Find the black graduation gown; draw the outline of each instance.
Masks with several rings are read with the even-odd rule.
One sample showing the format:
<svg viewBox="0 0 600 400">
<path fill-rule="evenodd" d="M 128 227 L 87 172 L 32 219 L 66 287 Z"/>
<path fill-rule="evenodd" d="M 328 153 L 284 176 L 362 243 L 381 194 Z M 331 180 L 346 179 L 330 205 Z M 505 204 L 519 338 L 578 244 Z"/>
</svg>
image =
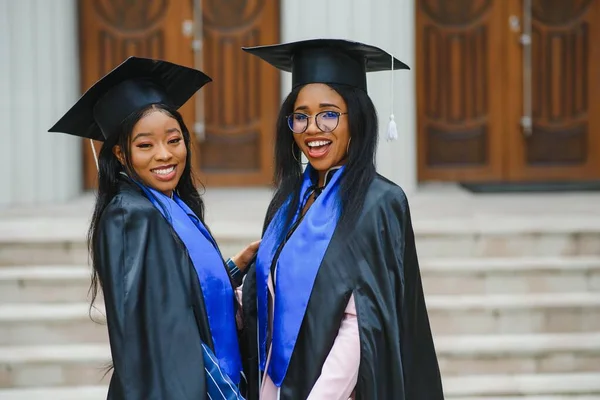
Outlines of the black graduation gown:
<svg viewBox="0 0 600 400">
<path fill-rule="evenodd" d="M 114 369 L 108 393 L 108 400 L 192 400 L 206 399 L 205 375 L 201 342 L 213 347 L 201 289 L 196 272 L 184 246 L 163 216 L 135 185 L 122 179 L 118 193 L 111 201 L 101 216 L 98 228 L 100 232 L 95 248 L 98 270 L 103 289 L 108 329 Z"/>
<path fill-rule="evenodd" d="M 425 304 L 408 202 L 401 188 L 378 175 L 368 189 L 364 206 L 356 227 L 351 233 L 335 230 L 319 269 L 286 376 L 283 382 L 280 395 L 282 400 L 299 400 L 306 399 L 319 376 L 323 365 L 338 333 L 349 298 L 353 292 L 358 318 L 361 357 L 355 399 L 368 400 L 443 400 L 441 378 Z M 252 265 L 245 282 L 243 295 L 245 368 L 250 387 L 249 400 L 258 399 L 258 367 L 256 289 L 256 270 Z"/>
</svg>

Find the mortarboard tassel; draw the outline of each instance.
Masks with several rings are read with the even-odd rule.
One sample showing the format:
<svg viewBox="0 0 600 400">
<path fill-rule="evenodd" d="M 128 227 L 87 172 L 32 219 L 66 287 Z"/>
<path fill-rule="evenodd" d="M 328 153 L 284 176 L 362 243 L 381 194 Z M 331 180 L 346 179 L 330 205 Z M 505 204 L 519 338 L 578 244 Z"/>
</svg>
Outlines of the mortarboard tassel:
<svg viewBox="0 0 600 400">
<path fill-rule="evenodd" d="M 391 74 L 392 78 L 391 87 L 391 110 L 390 119 L 388 124 L 387 135 L 387 140 L 390 141 L 397 140 L 398 136 L 397 128 L 393 113 L 394 95 L 394 57 L 392 54 L 391 59 Z"/>
<path fill-rule="evenodd" d="M 388 124 L 388 127 L 387 138 L 389 141 L 396 140 L 398 137 L 397 127 L 394 119 L 394 115 L 392 113 L 390 116 L 390 120 Z"/>
<path fill-rule="evenodd" d="M 98 173 L 99 171 L 99 166 L 98 159 L 96 151 L 93 140 L 91 139 L 89 139 L 89 140 L 92 150 L 95 162 L 97 169 Z"/>
</svg>

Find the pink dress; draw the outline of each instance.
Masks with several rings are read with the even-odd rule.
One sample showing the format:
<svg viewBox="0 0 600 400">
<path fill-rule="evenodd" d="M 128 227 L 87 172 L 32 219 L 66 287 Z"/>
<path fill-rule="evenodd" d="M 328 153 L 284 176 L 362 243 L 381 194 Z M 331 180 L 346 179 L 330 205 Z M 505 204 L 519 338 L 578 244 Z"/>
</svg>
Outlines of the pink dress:
<svg viewBox="0 0 600 400">
<path fill-rule="evenodd" d="M 323 366 L 320 376 L 309 394 L 308 400 L 344 400 L 353 399 L 353 392 L 357 382 L 360 359 L 360 346 L 356 308 L 353 296 L 352 295 L 345 310 L 345 315 L 336 338 Z M 278 389 L 266 373 L 263 378 L 260 396 L 260 400 L 278 400 Z M 268 281 L 269 291 L 273 300 L 269 310 L 271 317 L 273 310 L 273 304 L 275 300 L 271 277 Z M 267 370 L 270 360 L 271 348 L 270 345 L 267 360 Z"/>
</svg>

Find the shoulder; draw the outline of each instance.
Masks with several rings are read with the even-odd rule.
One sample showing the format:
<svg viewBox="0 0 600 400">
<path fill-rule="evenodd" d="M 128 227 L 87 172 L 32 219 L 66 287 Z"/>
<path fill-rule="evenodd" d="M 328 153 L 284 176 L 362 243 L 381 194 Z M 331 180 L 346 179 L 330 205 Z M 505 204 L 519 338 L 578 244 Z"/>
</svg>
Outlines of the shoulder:
<svg viewBox="0 0 600 400">
<path fill-rule="evenodd" d="M 364 210 L 365 212 L 386 210 L 398 208 L 402 213 L 408 209 L 408 200 L 406 194 L 402 188 L 396 184 L 381 175 L 377 174 L 373 180 L 367 192 L 365 199 Z"/>
<path fill-rule="evenodd" d="M 100 219 L 100 224 L 105 227 L 118 225 L 116 226 L 130 225 L 135 222 L 138 226 L 143 225 L 147 226 L 166 222 L 160 211 L 156 209 L 146 196 L 130 184 L 126 183 L 122 183 L 119 187 L 117 194 L 113 197 L 105 209 Z"/>
<path fill-rule="evenodd" d="M 407 222 L 411 219 L 407 197 L 404 191 L 401 187 L 382 176 L 377 175 L 373 180 L 367 191 L 361 214 L 356 224 L 355 234 L 359 236 L 378 234 L 384 230 L 390 232 L 402 232 L 405 228 Z"/>
</svg>

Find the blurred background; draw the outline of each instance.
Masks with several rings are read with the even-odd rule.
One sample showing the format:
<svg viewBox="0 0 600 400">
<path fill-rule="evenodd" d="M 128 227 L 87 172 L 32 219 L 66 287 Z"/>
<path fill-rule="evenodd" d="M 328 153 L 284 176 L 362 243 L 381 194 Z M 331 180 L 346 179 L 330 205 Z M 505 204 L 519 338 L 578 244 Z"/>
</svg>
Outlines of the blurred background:
<svg viewBox="0 0 600 400">
<path fill-rule="evenodd" d="M 110 357 L 105 326 L 89 320 L 89 269 L 85 238 L 93 205 L 96 172 L 89 141 L 46 131 L 97 80 L 131 55 L 158 58 L 201 69 L 214 79 L 181 109 L 194 138 L 194 167 L 204 186 L 208 222 L 226 256 L 260 236 L 262 221 L 271 193 L 274 127 L 279 106 L 290 89 L 290 76 L 239 50 L 243 46 L 264 45 L 318 37 L 351 39 L 381 47 L 409 65 L 411 71 L 369 73 L 368 90 L 379 112 L 380 138 L 377 160 L 379 172 L 403 187 L 409 196 L 428 307 L 447 399 L 600 400 L 600 108 L 600 0 L 7 0 L 0 0 L 0 351 L 0 399 L 105 399 L 108 376 L 103 376 Z M 392 143 L 385 140 L 389 113 L 394 113 L 400 138 Z M 102 299 L 91 312 L 102 322 Z"/>
</svg>

